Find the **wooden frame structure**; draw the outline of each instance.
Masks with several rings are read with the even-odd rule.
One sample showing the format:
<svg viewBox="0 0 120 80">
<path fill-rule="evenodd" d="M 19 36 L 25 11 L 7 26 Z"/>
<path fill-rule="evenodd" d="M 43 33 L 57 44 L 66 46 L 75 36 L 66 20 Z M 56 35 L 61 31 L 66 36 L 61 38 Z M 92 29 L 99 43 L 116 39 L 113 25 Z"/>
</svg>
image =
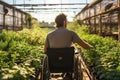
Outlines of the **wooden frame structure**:
<svg viewBox="0 0 120 80">
<path fill-rule="evenodd" d="M 114 38 L 119 40 L 120 42 L 120 0 L 94 0 L 93 2 L 87 5 L 75 16 L 75 20 L 79 20 L 80 22 L 80 23 L 89 25 L 89 29 L 90 33 L 98 34 L 104 36 L 113 36 Z"/>
<path fill-rule="evenodd" d="M 6 3 L 2 1 L 0 1 L 0 31 L 1 33 L 3 29 L 10 30 L 19 31 L 17 30 L 22 30 L 24 25 L 26 24 L 26 19 L 25 19 L 27 15 L 28 14 L 14 7 L 13 6 Z"/>
</svg>

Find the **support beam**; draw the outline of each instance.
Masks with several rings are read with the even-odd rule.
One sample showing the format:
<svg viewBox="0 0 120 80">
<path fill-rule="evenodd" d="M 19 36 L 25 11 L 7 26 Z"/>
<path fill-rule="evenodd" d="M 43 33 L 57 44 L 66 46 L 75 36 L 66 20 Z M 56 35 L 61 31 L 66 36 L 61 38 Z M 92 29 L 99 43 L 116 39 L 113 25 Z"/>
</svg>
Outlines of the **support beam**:
<svg viewBox="0 0 120 80">
<path fill-rule="evenodd" d="M 96 17 L 94 17 L 94 33 L 96 33 Z M 96 15 L 96 7 L 94 7 L 94 15 Z"/>
<path fill-rule="evenodd" d="M 120 11 L 119 9 L 118 18 L 118 40 L 120 43 Z"/>
<path fill-rule="evenodd" d="M 102 35 L 102 16 L 100 14 L 99 21 L 99 35 Z"/>
<path fill-rule="evenodd" d="M 61 10 L 49 11 L 39 11 L 35 10 L 37 11 L 29 10 L 25 10 L 25 12 L 38 13 L 46 13 L 53 12 L 51 13 L 55 12 L 53 13 L 57 12 L 61 12 Z M 75 12 L 73 11 L 69 11 L 71 10 L 67 11 L 65 10 L 63 11 L 62 9 L 62 12 Z"/>
<path fill-rule="evenodd" d="M 109 33 L 111 36 L 112 32 L 112 29 L 113 25 L 112 20 L 112 16 L 110 14 L 109 19 L 109 25 L 110 23 L 109 28 Z"/>
<path fill-rule="evenodd" d="M 120 9 L 118 12 L 118 40 L 120 43 Z M 118 6 L 120 6 L 120 0 L 118 0 Z"/>
<path fill-rule="evenodd" d="M 117 3 L 119 7 L 120 5 L 120 0 L 117 0 Z"/>
<path fill-rule="evenodd" d="M 3 29 L 6 29 L 5 24 L 5 6 L 3 6 L 3 12 L 4 10 L 3 19 Z"/>
<path fill-rule="evenodd" d="M 86 3 L 64 3 L 60 4 L 13 4 L 13 6 L 26 6 L 24 7 L 29 6 L 52 6 L 65 5 L 86 5 Z"/>
<path fill-rule="evenodd" d="M 33 7 L 31 7 L 27 8 L 29 7 L 25 8 L 21 7 L 19 9 L 32 10 L 51 10 L 60 9 L 62 8 L 43 8 L 37 7 L 39 8 Z M 76 8 L 72 8 L 68 7 L 70 8 L 63 8 L 61 9 L 68 10 L 72 10 L 70 9 L 74 10 L 78 10 L 76 9 L 81 10 L 82 8 L 83 7 L 79 8 L 78 7 Z"/>
<path fill-rule="evenodd" d="M 99 17 L 99 35 L 102 35 L 102 14 L 100 14 Z M 101 3 L 100 5 L 100 10 L 101 8 Z"/>
</svg>

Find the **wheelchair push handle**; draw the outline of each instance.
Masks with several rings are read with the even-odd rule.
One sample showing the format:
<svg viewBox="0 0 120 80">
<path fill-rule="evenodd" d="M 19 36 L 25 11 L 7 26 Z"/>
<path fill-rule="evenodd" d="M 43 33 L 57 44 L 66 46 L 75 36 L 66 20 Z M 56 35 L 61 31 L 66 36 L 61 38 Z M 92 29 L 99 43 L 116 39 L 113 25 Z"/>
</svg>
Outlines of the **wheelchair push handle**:
<svg viewBox="0 0 120 80">
<path fill-rule="evenodd" d="M 73 51 L 75 51 L 75 55 L 76 54 L 82 53 L 80 52 L 82 51 L 80 47 L 78 50 L 78 48 Z"/>
</svg>

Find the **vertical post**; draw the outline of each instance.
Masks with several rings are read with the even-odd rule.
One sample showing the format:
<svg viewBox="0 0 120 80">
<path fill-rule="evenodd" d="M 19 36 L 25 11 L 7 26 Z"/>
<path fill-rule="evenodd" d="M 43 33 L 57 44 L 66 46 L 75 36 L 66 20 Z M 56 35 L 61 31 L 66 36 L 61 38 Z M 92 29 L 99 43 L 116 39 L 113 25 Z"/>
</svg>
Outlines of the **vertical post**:
<svg viewBox="0 0 120 80">
<path fill-rule="evenodd" d="M 103 34 L 102 33 L 102 18 L 100 14 L 99 21 L 99 35 Z"/>
<path fill-rule="evenodd" d="M 102 33 L 102 16 L 100 14 L 99 19 L 99 35 L 103 34 Z M 100 10 L 101 8 L 101 2 L 100 4 Z"/>
<path fill-rule="evenodd" d="M 120 43 L 120 10 L 118 10 L 118 40 Z M 118 0 L 118 6 L 120 6 L 120 0 Z"/>
<path fill-rule="evenodd" d="M 15 8 L 13 8 L 13 32 L 15 29 L 15 21 L 14 23 L 15 19 Z"/>
<path fill-rule="evenodd" d="M 23 29 L 23 14 L 25 13 L 21 13 L 21 29 Z"/>
<path fill-rule="evenodd" d="M 25 10 L 25 0 L 24 1 L 24 12 Z"/>
<path fill-rule="evenodd" d="M 91 23 L 91 19 L 88 20 L 89 28 L 89 32 L 92 33 Z"/>
<path fill-rule="evenodd" d="M 119 9 L 118 16 L 118 40 L 120 43 L 120 11 Z"/>
<path fill-rule="evenodd" d="M 119 3 L 119 7 L 120 5 L 120 0 L 118 1 Z"/>
<path fill-rule="evenodd" d="M 110 26 L 109 25 L 110 28 L 109 33 L 111 36 L 112 32 L 112 25 L 113 27 L 112 20 L 111 21 L 112 17 L 110 14 L 109 18 L 109 22 Z"/>
<path fill-rule="evenodd" d="M 120 5 L 120 0 L 117 0 L 118 8 Z"/>
<path fill-rule="evenodd" d="M 92 33 L 92 29 L 91 22 L 91 17 L 90 19 L 91 15 L 90 8 L 88 10 L 88 19 L 89 17 L 88 21 L 89 27 L 89 32 Z"/>
<path fill-rule="evenodd" d="M 94 33 L 96 33 L 96 17 L 94 17 L 94 28 Z M 94 16 L 96 15 L 96 7 L 94 7 Z"/>
<path fill-rule="evenodd" d="M 3 12 L 4 10 L 3 17 L 3 29 L 6 29 L 5 24 L 5 6 L 3 4 Z"/>
</svg>

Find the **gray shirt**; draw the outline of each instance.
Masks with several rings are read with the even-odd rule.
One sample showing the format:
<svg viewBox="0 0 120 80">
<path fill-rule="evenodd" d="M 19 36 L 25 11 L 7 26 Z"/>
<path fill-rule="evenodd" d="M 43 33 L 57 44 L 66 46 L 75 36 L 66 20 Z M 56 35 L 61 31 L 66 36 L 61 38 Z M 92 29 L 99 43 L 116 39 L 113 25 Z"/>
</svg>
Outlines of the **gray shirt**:
<svg viewBox="0 0 120 80">
<path fill-rule="evenodd" d="M 81 40 L 78 35 L 74 32 L 65 28 L 59 28 L 61 29 L 57 29 L 49 33 L 48 34 L 45 41 L 45 46 L 47 46 L 51 48 L 60 48 L 69 47 L 73 44 L 71 43 L 77 43 Z"/>
</svg>

